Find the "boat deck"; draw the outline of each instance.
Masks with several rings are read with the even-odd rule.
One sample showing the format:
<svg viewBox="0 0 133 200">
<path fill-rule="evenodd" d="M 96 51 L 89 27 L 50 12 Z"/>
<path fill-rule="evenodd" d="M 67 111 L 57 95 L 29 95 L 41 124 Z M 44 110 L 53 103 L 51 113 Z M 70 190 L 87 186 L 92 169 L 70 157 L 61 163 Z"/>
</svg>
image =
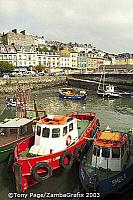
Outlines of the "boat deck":
<svg viewBox="0 0 133 200">
<path fill-rule="evenodd" d="M 91 122 L 92 121 L 84 120 L 78 120 L 78 136 L 80 137 L 84 130 L 88 127 Z"/>
<path fill-rule="evenodd" d="M 86 120 L 81 120 L 79 119 L 77 120 L 78 124 L 77 122 L 78 126 L 78 138 L 80 138 L 80 137 L 85 130 L 89 125 L 91 122 L 92 121 Z M 21 157 L 32 157 L 34 156 L 29 154 L 30 147 L 27 147 L 29 148 L 25 148 L 27 149 L 21 153 Z M 73 145 L 73 144 L 74 143 L 70 144 Z"/>
<path fill-rule="evenodd" d="M 89 149 L 89 150 L 86 156 L 87 157 L 86 160 L 87 158 L 85 165 L 85 170 L 88 174 L 91 178 L 92 177 L 96 174 L 97 174 L 99 181 L 103 180 L 107 178 L 109 178 L 119 173 L 116 171 L 117 172 L 109 170 L 107 172 L 107 170 L 102 168 L 100 169 L 101 168 L 97 169 L 97 168 L 92 166 L 91 163 L 92 156 L 93 146 Z"/>
<path fill-rule="evenodd" d="M 3 135 L 0 135 L 0 146 L 1 146 L 14 141 L 18 139 L 17 138 L 16 134 L 14 135 L 7 136 Z"/>
</svg>

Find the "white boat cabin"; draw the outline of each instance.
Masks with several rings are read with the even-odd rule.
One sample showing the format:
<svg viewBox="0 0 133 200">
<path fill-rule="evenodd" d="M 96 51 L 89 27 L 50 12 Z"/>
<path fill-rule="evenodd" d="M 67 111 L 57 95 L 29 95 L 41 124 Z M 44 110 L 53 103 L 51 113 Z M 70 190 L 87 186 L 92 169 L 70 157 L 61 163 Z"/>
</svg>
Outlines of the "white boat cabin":
<svg viewBox="0 0 133 200">
<path fill-rule="evenodd" d="M 121 171 L 124 167 L 127 161 L 128 156 L 129 152 L 130 142 L 127 134 L 115 131 L 116 132 L 107 131 L 102 132 L 98 133 L 97 137 L 94 141 L 93 146 L 92 162 L 92 166 L 97 168 L 101 168 L 113 171 Z"/>
<path fill-rule="evenodd" d="M 35 130 L 35 140 L 34 144 L 30 149 L 29 153 L 36 155 L 44 155 L 54 153 L 65 149 L 70 145 L 75 142 L 78 138 L 78 132 L 77 123 L 77 119 L 66 116 L 52 115 L 47 115 L 46 117 L 42 118 L 37 122 Z"/>
<path fill-rule="evenodd" d="M 115 87 L 114 86 L 109 84 L 109 85 L 105 87 L 106 89 L 104 90 L 108 93 L 114 93 L 115 91 Z"/>
</svg>

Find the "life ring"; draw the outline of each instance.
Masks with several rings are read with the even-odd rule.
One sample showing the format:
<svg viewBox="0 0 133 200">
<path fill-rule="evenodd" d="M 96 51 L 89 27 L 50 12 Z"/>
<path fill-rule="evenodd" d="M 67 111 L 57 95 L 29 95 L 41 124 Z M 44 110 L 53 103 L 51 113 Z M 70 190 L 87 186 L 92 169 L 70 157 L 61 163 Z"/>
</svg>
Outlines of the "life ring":
<svg viewBox="0 0 133 200">
<path fill-rule="evenodd" d="M 83 150 L 81 146 L 77 146 L 74 151 L 74 157 L 76 161 L 80 162 L 82 160 L 83 156 Z"/>
<path fill-rule="evenodd" d="M 8 173 L 12 173 L 13 171 L 13 167 L 12 169 L 14 161 L 14 157 L 12 153 L 11 155 L 10 153 L 7 165 Z"/>
<path fill-rule="evenodd" d="M 65 169 L 70 169 L 72 167 L 73 163 L 74 160 L 71 152 L 65 151 L 60 157 L 60 158 L 59 162 L 61 167 Z"/>
<path fill-rule="evenodd" d="M 41 163 L 37 163 L 32 170 L 32 174 L 35 180 L 39 182 L 42 182 L 48 178 L 52 175 L 52 169 L 50 165 L 48 163 L 44 162 L 39 162 Z M 40 176 L 38 172 L 39 169 L 43 169 L 47 172 L 43 175 L 41 174 Z"/>
<path fill-rule="evenodd" d="M 72 139 L 70 135 L 68 135 L 66 141 L 66 145 L 69 146 L 71 142 L 71 138 Z"/>
</svg>

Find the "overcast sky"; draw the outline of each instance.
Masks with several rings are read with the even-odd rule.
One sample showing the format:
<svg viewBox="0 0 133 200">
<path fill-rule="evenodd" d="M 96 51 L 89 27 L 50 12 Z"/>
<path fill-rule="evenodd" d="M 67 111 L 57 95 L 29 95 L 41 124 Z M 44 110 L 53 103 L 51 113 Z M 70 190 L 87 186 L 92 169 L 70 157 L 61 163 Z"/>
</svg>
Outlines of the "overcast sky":
<svg viewBox="0 0 133 200">
<path fill-rule="evenodd" d="M 0 32 L 7 32 L 15 28 L 19 31 L 26 30 L 26 32 L 34 35 L 43 36 L 48 40 L 56 40 L 64 42 L 69 42 L 90 43 L 98 49 L 112 53 L 117 53 L 128 52 L 133 53 L 133 0 L 0 0 Z"/>
</svg>

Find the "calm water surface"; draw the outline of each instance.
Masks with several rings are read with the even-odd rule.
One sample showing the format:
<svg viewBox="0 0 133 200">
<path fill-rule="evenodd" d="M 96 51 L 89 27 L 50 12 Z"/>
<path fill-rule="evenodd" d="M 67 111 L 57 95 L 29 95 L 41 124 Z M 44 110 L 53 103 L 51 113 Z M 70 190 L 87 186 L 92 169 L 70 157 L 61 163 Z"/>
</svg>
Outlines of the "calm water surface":
<svg viewBox="0 0 133 200">
<path fill-rule="evenodd" d="M 47 113 L 52 114 L 65 114 L 69 112 L 75 111 L 90 112 L 88 111 L 96 112 L 97 116 L 100 120 L 101 126 L 103 129 L 109 125 L 112 127 L 121 128 L 133 128 L 133 98 L 124 98 L 109 100 L 110 99 L 104 100 L 98 97 L 93 91 L 87 91 L 88 93 L 86 100 L 82 101 L 75 101 L 65 100 L 59 99 L 58 94 L 58 88 L 50 88 L 52 89 L 42 90 L 32 93 L 30 100 L 30 108 L 34 107 L 33 106 L 32 96 L 36 97 L 36 101 L 38 109 L 44 109 Z M 83 194 L 83 191 L 78 178 L 78 166 L 74 166 L 71 170 L 56 174 L 52 177 L 45 181 L 44 183 L 36 185 L 30 188 L 27 192 L 29 194 L 30 192 L 37 193 L 51 192 L 52 193 L 66 193 L 68 192 L 75 193 L 79 191 Z M 0 200 L 4 200 L 9 199 L 7 195 L 10 192 L 15 192 L 15 184 L 13 175 L 7 175 L 7 163 L 0 163 Z M 0 95 L 0 121 L 6 118 L 11 118 L 15 117 L 15 109 L 6 108 L 5 103 L 5 96 Z M 124 194 L 120 194 L 112 199 L 129 200 L 133 199 L 133 195 L 132 191 L 133 189 L 130 184 L 130 190 L 126 191 Z M 61 197 L 57 199 L 62 199 Z M 77 199 L 76 197 L 72 199 Z M 30 199 L 32 198 L 27 198 Z"/>
</svg>

